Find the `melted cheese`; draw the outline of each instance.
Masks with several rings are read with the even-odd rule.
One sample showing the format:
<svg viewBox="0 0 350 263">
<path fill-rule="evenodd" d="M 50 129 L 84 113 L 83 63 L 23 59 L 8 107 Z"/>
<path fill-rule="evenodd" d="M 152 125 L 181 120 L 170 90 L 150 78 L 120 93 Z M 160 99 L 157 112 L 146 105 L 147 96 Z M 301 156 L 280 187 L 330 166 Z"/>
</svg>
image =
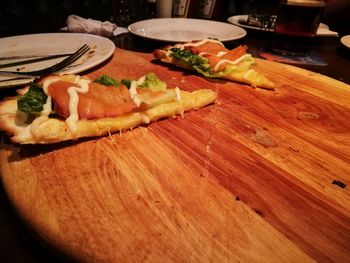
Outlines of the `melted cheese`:
<svg viewBox="0 0 350 263">
<path fill-rule="evenodd" d="M 227 63 L 232 65 L 236 65 L 237 64 L 243 60 L 248 56 L 250 56 L 250 54 L 246 54 L 233 61 L 226 59 L 221 60 L 215 65 L 214 70 L 214 71 L 218 71 L 218 70 L 223 63 Z"/>
<path fill-rule="evenodd" d="M 253 74 L 255 71 L 253 69 L 249 69 L 244 75 L 243 77 L 246 79 L 249 79 L 251 74 Z"/>
<path fill-rule="evenodd" d="M 26 140 L 30 141 L 33 136 L 32 137 L 31 128 L 33 126 L 29 125 L 27 126 L 19 132 L 18 136 L 17 134 L 18 140 L 23 141 L 28 141 Z"/>
</svg>

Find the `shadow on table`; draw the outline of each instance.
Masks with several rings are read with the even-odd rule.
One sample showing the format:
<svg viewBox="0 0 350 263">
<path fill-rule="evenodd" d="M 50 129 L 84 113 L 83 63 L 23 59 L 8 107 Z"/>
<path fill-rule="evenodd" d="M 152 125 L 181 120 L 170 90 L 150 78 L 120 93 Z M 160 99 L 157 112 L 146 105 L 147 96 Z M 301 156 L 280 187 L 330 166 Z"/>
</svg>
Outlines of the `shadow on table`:
<svg viewBox="0 0 350 263">
<path fill-rule="evenodd" d="M 19 263 L 23 262 L 27 263 L 38 262 L 64 263 L 77 262 L 67 256 L 61 253 L 49 246 L 46 242 L 36 235 L 32 229 L 28 228 L 18 215 L 12 206 L 6 194 L 2 184 L 0 182 L 0 248 L 1 262 L 15 262 Z"/>
</svg>

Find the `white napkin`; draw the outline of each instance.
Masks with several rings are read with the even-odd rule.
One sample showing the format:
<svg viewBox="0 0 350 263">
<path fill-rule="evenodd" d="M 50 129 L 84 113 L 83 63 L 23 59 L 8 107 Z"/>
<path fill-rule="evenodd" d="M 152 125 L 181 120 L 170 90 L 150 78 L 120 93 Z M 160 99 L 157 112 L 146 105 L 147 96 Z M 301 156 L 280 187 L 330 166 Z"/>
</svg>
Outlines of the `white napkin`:
<svg viewBox="0 0 350 263">
<path fill-rule="evenodd" d="M 316 34 L 318 36 L 338 36 L 338 32 L 333 31 L 329 29 L 328 25 L 321 23 L 320 24 Z"/>
<path fill-rule="evenodd" d="M 106 37 L 110 37 L 118 35 L 124 33 L 128 32 L 127 28 L 119 27 L 115 24 L 108 21 L 100 22 L 102 21 L 95 20 L 88 18 L 88 19 L 75 15 L 69 15 L 66 21 L 68 30 L 69 32 L 82 33 L 87 33 L 96 35 L 100 35 Z"/>
</svg>

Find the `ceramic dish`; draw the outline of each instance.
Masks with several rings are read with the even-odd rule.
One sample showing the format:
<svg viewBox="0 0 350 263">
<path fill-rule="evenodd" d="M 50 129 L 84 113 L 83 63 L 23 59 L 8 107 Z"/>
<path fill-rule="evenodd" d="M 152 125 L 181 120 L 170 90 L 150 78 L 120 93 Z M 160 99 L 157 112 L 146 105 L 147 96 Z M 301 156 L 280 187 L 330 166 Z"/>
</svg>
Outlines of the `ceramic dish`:
<svg viewBox="0 0 350 263">
<path fill-rule="evenodd" d="M 350 48 L 350 35 L 345 35 L 347 36 L 343 36 L 340 40 L 343 45 L 348 48 Z"/>
<path fill-rule="evenodd" d="M 21 56 L 33 56 L 54 54 L 67 53 L 72 53 L 85 43 L 90 45 L 91 49 L 85 55 L 68 67 L 57 73 L 60 74 L 76 74 L 85 71 L 98 65 L 110 57 L 114 52 L 115 46 L 113 42 L 106 38 L 94 35 L 78 33 L 46 33 L 44 34 L 38 34 L 24 35 L 2 38 L 0 38 L 0 70 L 13 71 L 27 71 L 38 70 L 55 64 L 64 59 L 65 57 L 34 63 L 17 66 L 7 67 L 1 67 L 2 64 L 23 60 L 23 58 L 15 60 L 13 59 L 6 59 L 6 57 Z M 0 87 L 5 87 L 25 84 L 30 82 L 34 79 L 19 79 L 13 80 L 13 77 L 5 76 L 0 76 Z"/>
<path fill-rule="evenodd" d="M 199 19 L 179 18 L 161 18 L 157 19 L 152 19 L 140 21 L 132 24 L 128 27 L 129 31 L 134 34 L 141 37 L 156 40 L 171 42 L 187 42 L 193 40 L 198 40 L 206 38 L 215 38 L 223 42 L 230 41 L 242 38 L 246 35 L 246 31 L 240 27 L 227 23 Z"/>
</svg>

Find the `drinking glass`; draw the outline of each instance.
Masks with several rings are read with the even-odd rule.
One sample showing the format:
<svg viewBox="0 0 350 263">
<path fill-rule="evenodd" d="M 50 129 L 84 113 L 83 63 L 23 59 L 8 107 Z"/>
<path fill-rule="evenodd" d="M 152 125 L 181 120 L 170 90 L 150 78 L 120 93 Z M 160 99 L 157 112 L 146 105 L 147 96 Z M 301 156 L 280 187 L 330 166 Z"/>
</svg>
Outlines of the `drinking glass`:
<svg viewBox="0 0 350 263">
<path fill-rule="evenodd" d="M 274 50 L 280 53 L 293 54 L 298 54 L 307 52 L 310 41 L 316 34 L 320 23 L 321 16 L 326 5 L 326 0 L 280 0 L 278 13 L 275 28 L 275 35 Z"/>
<path fill-rule="evenodd" d="M 113 13 L 112 20 L 119 26 L 126 27 L 130 24 L 136 21 L 141 20 L 148 17 L 148 0 L 112 0 L 112 7 Z"/>
</svg>

